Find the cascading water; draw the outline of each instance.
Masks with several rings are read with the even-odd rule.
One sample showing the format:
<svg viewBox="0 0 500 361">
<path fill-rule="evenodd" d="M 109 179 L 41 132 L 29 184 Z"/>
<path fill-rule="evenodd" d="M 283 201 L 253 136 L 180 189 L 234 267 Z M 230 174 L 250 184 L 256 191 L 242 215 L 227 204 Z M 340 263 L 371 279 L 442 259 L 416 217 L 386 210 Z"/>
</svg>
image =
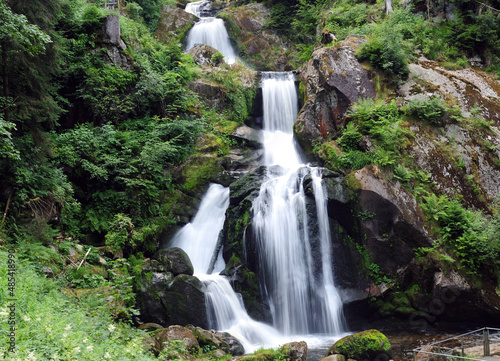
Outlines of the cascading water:
<svg viewBox="0 0 500 361">
<path fill-rule="evenodd" d="M 224 55 L 225 60 L 229 65 L 235 62 L 237 57 L 231 44 L 230 39 L 222 19 L 219 19 L 212 16 L 205 16 L 211 8 L 209 1 L 198 1 L 200 2 L 188 3 L 186 6 L 185 11 L 193 14 L 199 18 L 199 20 L 190 30 L 187 38 L 186 51 L 198 44 L 208 45 L 216 49 Z"/>
<path fill-rule="evenodd" d="M 330 334 L 340 334 L 343 329 L 342 303 L 335 287 L 332 271 L 331 244 L 325 198 L 322 187 L 320 169 L 304 165 L 294 143 L 292 129 L 297 113 L 297 99 L 293 73 L 262 73 L 262 88 L 264 108 L 265 158 L 268 169 L 268 177 L 261 187 L 259 195 L 253 203 L 254 218 L 253 225 L 259 250 L 259 255 L 264 293 L 270 304 L 274 327 L 287 335 L 311 334 L 315 333 Z M 307 200 L 305 195 L 304 182 L 309 174 L 311 178 L 315 201 L 316 215 L 308 214 Z"/>
<path fill-rule="evenodd" d="M 226 267 L 220 251 L 217 252 L 218 237 L 224 223 L 226 210 L 229 204 L 229 189 L 217 184 L 212 184 L 204 196 L 199 209 L 192 222 L 183 227 L 174 237 L 169 246 L 182 248 L 188 255 L 194 267 L 194 275 L 202 281 L 205 287 L 205 296 L 208 308 L 210 327 L 227 332 L 239 339 L 247 352 L 252 352 L 261 347 L 270 347 L 279 345 L 285 341 L 276 330 L 269 326 L 251 319 L 248 315 L 239 296 L 233 290 L 227 278 L 218 274 Z M 216 258 L 215 267 L 211 264 Z M 212 267 L 216 273 L 211 272 Z"/>
</svg>

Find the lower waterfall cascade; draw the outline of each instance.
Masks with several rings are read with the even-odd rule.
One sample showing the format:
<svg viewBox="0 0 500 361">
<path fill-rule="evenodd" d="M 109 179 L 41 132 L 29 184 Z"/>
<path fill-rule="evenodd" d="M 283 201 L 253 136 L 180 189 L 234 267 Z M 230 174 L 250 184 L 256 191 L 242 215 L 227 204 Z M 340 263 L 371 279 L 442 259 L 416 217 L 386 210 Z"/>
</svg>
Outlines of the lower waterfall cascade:
<svg viewBox="0 0 500 361">
<path fill-rule="evenodd" d="M 293 135 L 293 125 L 298 113 L 298 99 L 294 73 L 262 72 L 261 76 L 264 127 L 264 164 L 266 168 L 266 177 L 252 206 L 254 233 L 259 255 L 259 281 L 263 296 L 269 305 L 272 318 L 272 326 L 253 320 L 246 311 L 241 296 L 235 293 L 226 277 L 219 274 L 225 267 L 221 248 L 218 244 L 219 236 L 224 224 L 226 210 L 229 205 L 229 189 L 217 184 L 211 184 L 201 202 L 199 210 L 191 222 L 182 228 L 169 243 L 169 247 L 180 247 L 189 255 L 194 267 L 194 275 L 204 283 L 210 328 L 228 332 L 240 340 L 247 353 L 262 347 L 275 347 L 292 340 L 314 340 L 322 337 L 339 338 L 345 330 L 341 299 L 335 285 L 332 268 L 333 258 L 325 194 L 321 178 L 321 169 L 305 164 L 295 143 Z M 192 29 L 188 38 L 188 48 L 196 42 L 208 42 L 208 37 L 220 36 L 224 39 L 228 33 L 215 34 L 213 28 L 204 28 L 197 22 L 198 29 Z M 188 4 L 186 10 L 199 15 L 208 6 L 206 1 Z M 315 197 L 307 199 L 305 192 L 305 180 L 310 182 Z M 225 52 L 227 63 L 231 58 Z M 306 206 L 314 202 L 314 208 Z"/>
</svg>

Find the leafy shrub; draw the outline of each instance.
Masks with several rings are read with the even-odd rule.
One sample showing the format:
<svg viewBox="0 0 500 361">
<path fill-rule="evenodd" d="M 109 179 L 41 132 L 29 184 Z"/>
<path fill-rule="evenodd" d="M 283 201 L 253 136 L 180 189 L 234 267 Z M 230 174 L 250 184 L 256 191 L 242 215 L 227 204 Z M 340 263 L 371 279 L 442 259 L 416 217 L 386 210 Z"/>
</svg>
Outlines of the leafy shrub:
<svg viewBox="0 0 500 361">
<path fill-rule="evenodd" d="M 412 100 L 405 106 L 404 110 L 405 114 L 411 116 L 428 123 L 432 125 L 437 125 L 441 124 L 445 117 L 447 108 L 446 107 L 441 99 L 436 97 Z"/>
<path fill-rule="evenodd" d="M 361 47 L 357 54 L 358 58 L 362 61 L 367 60 L 376 68 L 395 80 L 397 82 L 406 78 L 409 73 L 408 64 L 405 56 L 399 43 L 400 39 L 395 34 L 395 32 L 391 32 L 386 35 L 387 36 L 372 38 Z"/>
<path fill-rule="evenodd" d="M 437 221 L 441 228 L 442 244 L 451 248 L 460 261 L 466 268 L 468 272 L 473 273 L 477 272 L 481 268 L 486 268 L 500 263 L 500 243 L 498 239 L 499 231 L 498 215 L 496 215 L 490 220 L 485 220 L 483 215 L 478 212 L 473 212 L 465 210 L 458 201 L 449 199 L 448 197 L 443 195 L 439 197 L 432 193 L 431 195 L 424 197 L 425 202 L 422 206 L 431 218 Z"/>
<path fill-rule="evenodd" d="M 359 131 L 355 123 L 349 122 L 345 128 L 342 133 L 342 136 L 338 139 L 337 143 L 341 146 L 344 151 L 354 150 L 357 149 L 359 143 L 362 137 L 362 135 Z"/>
<path fill-rule="evenodd" d="M 211 60 L 212 64 L 216 65 L 221 64 L 224 60 L 224 55 L 222 53 L 218 52 L 217 52 L 212 55 Z"/>
</svg>

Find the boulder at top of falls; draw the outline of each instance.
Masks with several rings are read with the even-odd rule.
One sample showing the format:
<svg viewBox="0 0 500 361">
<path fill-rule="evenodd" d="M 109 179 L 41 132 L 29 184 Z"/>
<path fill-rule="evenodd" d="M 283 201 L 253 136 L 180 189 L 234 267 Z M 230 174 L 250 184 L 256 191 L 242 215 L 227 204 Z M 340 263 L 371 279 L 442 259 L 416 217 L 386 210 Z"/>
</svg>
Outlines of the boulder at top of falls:
<svg viewBox="0 0 500 361">
<path fill-rule="evenodd" d="M 160 42 L 164 42 L 166 43 L 176 39 L 180 40 L 183 37 L 196 21 L 197 17 L 192 14 L 188 13 L 182 9 L 169 5 L 162 6 L 155 36 Z"/>
<path fill-rule="evenodd" d="M 300 341 L 298 342 L 294 342 L 288 343 L 282 346 L 279 350 L 281 353 L 285 355 L 286 360 L 293 361 L 306 361 L 307 359 L 308 347 L 306 341 Z"/>
<path fill-rule="evenodd" d="M 220 62 L 224 62 L 222 58 L 217 61 L 213 61 L 213 55 L 219 52 L 218 50 L 208 45 L 196 45 L 188 50 L 188 54 L 192 56 L 195 63 L 202 66 L 218 66 Z"/>
<path fill-rule="evenodd" d="M 271 20 L 269 7 L 261 3 L 252 3 L 247 5 L 226 7 L 219 15 L 223 19 L 230 35 L 237 43 L 239 49 L 239 57 L 243 58 L 245 62 L 251 65 L 255 69 L 262 70 L 289 71 L 295 68 L 294 64 L 298 63 L 298 52 L 294 44 L 279 36 L 278 32 L 267 27 L 266 24 Z"/>
<path fill-rule="evenodd" d="M 313 53 L 311 60 L 303 65 L 298 71 L 301 82 L 305 85 L 305 94 L 304 105 L 299 113 L 297 120 L 294 126 L 294 130 L 302 146 L 306 151 L 310 151 L 313 141 L 326 138 L 332 134 L 339 131 L 344 125 L 344 118 L 350 104 L 356 102 L 361 98 L 373 98 L 375 94 L 374 84 L 370 81 L 368 72 L 361 66 L 355 55 L 355 47 L 359 39 L 351 36 L 335 47 L 320 48 Z"/>
<path fill-rule="evenodd" d="M 346 359 L 363 360 L 385 359 L 389 359 L 390 357 L 391 346 L 386 336 L 378 330 L 373 329 L 347 336 L 339 340 L 327 351 L 326 356 L 337 354 L 343 355 Z M 383 354 L 386 358 L 380 358 Z"/>
<path fill-rule="evenodd" d="M 173 274 L 174 276 L 182 274 L 193 275 L 194 273 L 194 268 L 186 252 L 179 248 L 175 247 L 160 250 L 155 254 L 153 258 L 157 260 L 165 266 L 165 271 Z"/>
</svg>

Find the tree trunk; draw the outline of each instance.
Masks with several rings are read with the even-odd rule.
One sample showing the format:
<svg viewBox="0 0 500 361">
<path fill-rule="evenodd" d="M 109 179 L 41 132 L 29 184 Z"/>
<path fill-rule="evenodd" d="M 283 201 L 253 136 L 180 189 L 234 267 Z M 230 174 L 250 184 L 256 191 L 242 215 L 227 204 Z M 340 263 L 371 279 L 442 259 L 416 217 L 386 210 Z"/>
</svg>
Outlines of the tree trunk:
<svg viewBox="0 0 500 361">
<path fill-rule="evenodd" d="M 5 105 L 4 113 L 6 122 L 10 122 L 10 111 L 9 106 L 10 108 L 9 101 L 9 88 L 7 62 L 7 45 L 5 41 L 2 41 L 0 45 L 0 49 L 2 53 L 2 66 L 3 88 L 3 95 L 5 99 L 6 104 Z"/>
<path fill-rule="evenodd" d="M 393 13 L 392 2 L 392 0 L 385 0 L 385 11 L 387 15 Z"/>
</svg>

